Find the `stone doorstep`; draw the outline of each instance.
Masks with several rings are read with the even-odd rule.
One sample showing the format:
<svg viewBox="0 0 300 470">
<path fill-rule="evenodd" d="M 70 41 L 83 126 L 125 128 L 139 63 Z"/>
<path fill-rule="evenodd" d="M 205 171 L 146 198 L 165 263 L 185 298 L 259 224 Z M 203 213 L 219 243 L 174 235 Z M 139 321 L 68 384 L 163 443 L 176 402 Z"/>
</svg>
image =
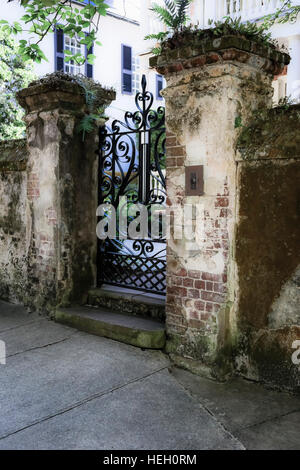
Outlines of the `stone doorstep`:
<svg viewBox="0 0 300 470">
<path fill-rule="evenodd" d="M 80 307 L 73 307 L 69 308 L 57 308 L 55 315 L 55 321 L 94 335 L 104 337 L 145 349 L 163 349 L 165 345 L 166 339 L 165 329 L 163 324 L 155 320 L 142 318 L 130 315 L 121 314 L 116 312 L 112 312 L 102 308 Z"/>
<path fill-rule="evenodd" d="M 125 313 L 129 315 L 155 319 L 161 321 L 165 321 L 165 297 L 160 295 L 140 292 L 132 289 L 116 287 L 114 286 L 104 285 L 100 288 L 95 288 L 90 290 L 88 293 L 87 305 L 95 307 L 96 306 L 108 308 L 120 313 Z"/>
</svg>

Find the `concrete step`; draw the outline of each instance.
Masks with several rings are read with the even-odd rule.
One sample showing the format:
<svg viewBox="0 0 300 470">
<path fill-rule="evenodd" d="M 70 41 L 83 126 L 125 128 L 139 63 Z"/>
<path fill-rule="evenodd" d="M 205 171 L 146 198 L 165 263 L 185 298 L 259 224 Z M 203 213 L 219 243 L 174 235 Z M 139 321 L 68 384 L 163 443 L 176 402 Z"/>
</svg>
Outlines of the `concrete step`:
<svg viewBox="0 0 300 470">
<path fill-rule="evenodd" d="M 112 312 L 102 308 L 78 307 L 73 307 L 69 308 L 58 308 L 55 315 L 55 321 L 78 329 L 94 335 L 101 336 L 145 349 L 163 349 L 165 344 L 165 331 L 164 324 L 155 320 L 142 318 L 130 315 L 121 314 L 116 312 Z"/>
<path fill-rule="evenodd" d="M 88 293 L 87 304 L 90 306 L 96 306 L 103 307 L 109 310 L 113 310 L 117 312 L 164 321 L 165 319 L 165 297 L 160 295 L 145 293 L 130 289 L 104 285 L 100 288 L 91 289 Z"/>
</svg>

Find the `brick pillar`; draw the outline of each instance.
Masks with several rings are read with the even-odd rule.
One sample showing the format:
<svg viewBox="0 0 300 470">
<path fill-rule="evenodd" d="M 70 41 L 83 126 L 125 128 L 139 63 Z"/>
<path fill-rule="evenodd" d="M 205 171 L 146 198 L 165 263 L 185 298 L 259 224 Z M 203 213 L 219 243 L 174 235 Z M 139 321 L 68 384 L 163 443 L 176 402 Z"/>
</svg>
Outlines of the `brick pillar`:
<svg viewBox="0 0 300 470">
<path fill-rule="evenodd" d="M 49 310 L 60 303 L 67 304 L 72 301 L 80 301 L 84 293 L 95 283 L 96 267 L 96 231 L 97 181 L 96 130 L 83 139 L 77 128 L 80 121 L 87 111 L 85 93 L 82 87 L 71 77 L 59 73 L 50 75 L 32 84 L 18 94 L 19 103 L 26 109 L 27 143 L 29 152 L 27 170 L 27 200 L 30 210 L 30 217 L 26 225 L 30 224 L 30 244 L 28 258 L 27 297 L 23 300 L 27 305 L 40 311 Z M 94 90 L 98 98 L 97 106 L 108 105 L 114 98 L 114 92 L 102 88 L 94 83 Z"/>
<path fill-rule="evenodd" d="M 167 86 L 163 93 L 166 100 L 167 144 L 167 191 L 170 210 L 175 205 L 193 204 L 200 215 L 202 232 L 195 245 L 184 239 L 178 240 L 171 237 L 168 243 L 167 266 L 167 313 L 168 349 L 174 360 L 186 366 L 195 368 L 214 377 L 223 378 L 230 370 L 236 332 L 236 313 L 238 282 L 235 260 L 235 245 L 236 205 L 238 189 L 235 154 L 235 148 L 239 125 L 243 125 L 254 110 L 271 106 L 273 90 L 271 85 L 273 75 L 280 72 L 289 59 L 287 55 L 233 36 L 200 41 L 196 37 L 177 49 L 165 49 L 159 57 L 152 58 L 150 64 L 166 77 Z M 186 196 L 185 168 L 193 165 L 204 165 L 204 196 Z"/>
</svg>

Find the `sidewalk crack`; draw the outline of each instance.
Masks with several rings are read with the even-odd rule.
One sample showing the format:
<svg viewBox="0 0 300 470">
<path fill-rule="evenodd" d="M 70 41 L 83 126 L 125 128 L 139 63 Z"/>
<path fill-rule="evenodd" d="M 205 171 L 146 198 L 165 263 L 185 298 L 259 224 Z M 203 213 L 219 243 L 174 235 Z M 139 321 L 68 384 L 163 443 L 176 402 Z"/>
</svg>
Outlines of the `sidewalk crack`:
<svg viewBox="0 0 300 470">
<path fill-rule="evenodd" d="M 258 422 L 247 425 L 240 428 L 240 430 L 250 429 L 250 428 L 258 426 L 272 421 L 275 420 L 288 416 L 292 414 L 300 412 L 300 408 L 296 408 L 298 409 L 292 410 L 283 414 L 275 415 Z"/>
<path fill-rule="evenodd" d="M 120 384 L 110 389 L 104 390 L 100 392 L 96 393 L 69 406 L 45 417 L 35 421 L 14 431 L 8 433 L 4 435 L 0 436 L 0 440 L 2 440 L 19 433 L 20 432 L 28 429 L 42 423 L 73 410 L 85 404 L 93 401 L 104 396 L 124 388 L 132 384 L 136 383 L 154 375 L 164 370 L 168 369 L 169 366 L 165 366 L 142 376 L 130 380 L 124 384 Z"/>
<path fill-rule="evenodd" d="M 34 320 L 32 320 L 17 326 L 7 328 L 3 330 L 0 330 L 0 334 L 1 334 L 18 329 L 19 329 L 26 326 L 32 325 L 32 324 L 48 320 L 48 318 L 37 318 Z M 0 317 L 1 319 L 1 315 Z"/>
<path fill-rule="evenodd" d="M 218 418 L 210 409 L 210 408 L 201 401 L 197 395 L 196 395 L 185 386 L 171 373 L 172 376 L 176 382 L 193 400 L 197 402 L 198 406 L 199 406 L 207 412 L 216 422 L 223 430 L 225 432 L 235 441 L 239 444 L 246 450 L 245 446 L 244 446 L 243 442 L 241 442 L 239 438 L 235 436 L 231 430 L 221 421 Z"/>
<path fill-rule="evenodd" d="M 48 343 L 44 345 L 38 346 L 21 351 L 16 352 L 16 353 L 5 356 L 8 358 L 14 357 L 18 355 L 33 351 L 38 350 L 62 343 L 69 340 L 70 339 L 81 332 L 77 331 L 76 332 L 69 336 L 60 340 L 55 341 Z"/>
</svg>

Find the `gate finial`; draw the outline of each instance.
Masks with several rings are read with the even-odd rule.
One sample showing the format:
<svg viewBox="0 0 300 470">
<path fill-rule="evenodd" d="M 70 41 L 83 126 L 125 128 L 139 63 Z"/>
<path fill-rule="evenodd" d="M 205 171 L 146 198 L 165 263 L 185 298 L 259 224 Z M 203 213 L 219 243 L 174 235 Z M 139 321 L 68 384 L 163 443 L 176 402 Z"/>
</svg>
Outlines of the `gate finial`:
<svg viewBox="0 0 300 470">
<path fill-rule="evenodd" d="M 147 85 L 147 83 L 145 74 L 143 74 L 142 77 L 141 86 L 142 84 L 142 89 L 143 93 L 145 93 Z"/>
</svg>

